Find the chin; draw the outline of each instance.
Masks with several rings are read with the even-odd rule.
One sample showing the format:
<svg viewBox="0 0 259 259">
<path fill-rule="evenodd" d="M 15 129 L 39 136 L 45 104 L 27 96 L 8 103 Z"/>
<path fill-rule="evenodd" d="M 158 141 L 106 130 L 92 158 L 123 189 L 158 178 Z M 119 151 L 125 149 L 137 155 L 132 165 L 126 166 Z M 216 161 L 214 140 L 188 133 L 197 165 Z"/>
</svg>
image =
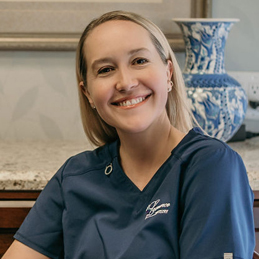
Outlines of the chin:
<svg viewBox="0 0 259 259">
<path fill-rule="evenodd" d="M 129 134 L 139 134 L 147 132 L 147 131 L 150 127 L 150 124 L 149 124 L 137 123 L 139 124 L 135 124 L 124 126 L 126 127 L 117 128 L 118 133 L 120 132 L 126 134 L 124 133 Z"/>
</svg>

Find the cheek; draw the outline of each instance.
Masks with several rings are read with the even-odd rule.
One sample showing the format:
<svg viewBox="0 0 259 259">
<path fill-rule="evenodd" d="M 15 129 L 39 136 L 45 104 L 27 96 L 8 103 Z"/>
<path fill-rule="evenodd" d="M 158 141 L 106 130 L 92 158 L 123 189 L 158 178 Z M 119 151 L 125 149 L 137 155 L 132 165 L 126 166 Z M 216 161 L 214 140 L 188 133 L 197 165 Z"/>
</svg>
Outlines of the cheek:
<svg viewBox="0 0 259 259">
<path fill-rule="evenodd" d="M 107 96 L 107 83 L 95 77 L 91 71 L 87 71 L 87 88 L 90 95 L 90 97 L 95 104 L 95 106 L 99 106 L 97 105 L 104 100 Z"/>
<path fill-rule="evenodd" d="M 166 78 L 164 73 L 152 73 L 154 74 L 149 74 L 146 78 L 146 84 L 150 86 L 154 92 L 158 95 L 160 95 L 164 96 L 166 94 L 167 96 L 167 78 Z"/>
<path fill-rule="evenodd" d="M 106 105 L 109 99 L 110 99 L 111 93 L 107 87 L 107 84 L 90 84 L 89 88 L 89 92 L 91 97 L 93 101 L 97 107 L 99 106 Z"/>
</svg>

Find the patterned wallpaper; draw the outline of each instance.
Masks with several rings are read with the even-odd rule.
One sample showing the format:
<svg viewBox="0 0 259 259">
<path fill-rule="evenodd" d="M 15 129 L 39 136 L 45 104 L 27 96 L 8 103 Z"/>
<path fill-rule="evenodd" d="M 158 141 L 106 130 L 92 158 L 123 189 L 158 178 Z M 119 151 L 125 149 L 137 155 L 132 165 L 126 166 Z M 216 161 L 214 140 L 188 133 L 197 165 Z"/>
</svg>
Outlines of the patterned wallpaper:
<svg viewBox="0 0 259 259">
<path fill-rule="evenodd" d="M 81 123 L 79 110 L 75 72 L 75 52 L 20 52 L 2 51 L 0 54 L 0 139 L 5 140 L 47 140 L 51 139 L 60 140 L 76 140 L 85 139 Z"/>
</svg>

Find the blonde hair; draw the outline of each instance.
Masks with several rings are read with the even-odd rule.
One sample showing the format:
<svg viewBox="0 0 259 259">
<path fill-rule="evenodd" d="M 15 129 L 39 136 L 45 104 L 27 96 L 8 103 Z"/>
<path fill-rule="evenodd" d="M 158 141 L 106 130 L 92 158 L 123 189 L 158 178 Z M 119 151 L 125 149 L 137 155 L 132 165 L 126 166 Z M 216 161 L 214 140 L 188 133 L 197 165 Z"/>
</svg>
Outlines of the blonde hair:
<svg viewBox="0 0 259 259">
<path fill-rule="evenodd" d="M 160 29 L 153 23 L 149 20 L 137 14 L 123 11 L 114 11 L 103 14 L 101 17 L 94 20 L 89 24 L 83 32 L 77 47 L 76 66 L 76 71 L 78 86 L 82 81 L 87 89 L 87 84 L 86 80 L 87 70 L 86 57 L 84 45 L 85 41 L 92 30 L 102 23 L 113 20 L 124 20 L 131 21 L 145 28 L 149 33 L 151 39 L 163 62 L 167 64 L 167 60 L 171 60 L 173 65 L 173 72 L 171 80 L 172 80 L 174 85 L 172 91 L 168 93 L 168 98 L 166 106 L 166 110 L 170 121 L 172 125 L 183 132 L 187 132 L 191 129 L 193 122 L 193 116 L 188 105 L 188 102 L 184 82 L 180 68 L 173 52 L 166 38 Z M 94 145 L 99 146 L 112 142 L 118 138 L 117 132 L 115 128 L 109 125 L 101 118 L 96 110 L 91 107 L 87 98 L 80 87 L 78 88 L 82 123 L 85 132 L 88 138 Z"/>
</svg>

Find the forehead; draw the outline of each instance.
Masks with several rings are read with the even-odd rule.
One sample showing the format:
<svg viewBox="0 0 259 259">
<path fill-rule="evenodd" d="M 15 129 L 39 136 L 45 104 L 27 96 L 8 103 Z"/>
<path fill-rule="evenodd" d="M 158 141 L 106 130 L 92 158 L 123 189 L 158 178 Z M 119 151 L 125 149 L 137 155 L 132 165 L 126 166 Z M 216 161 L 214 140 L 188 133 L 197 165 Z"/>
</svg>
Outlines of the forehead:
<svg viewBox="0 0 259 259">
<path fill-rule="evenodd" d="M 145 28 L 138 24 L 132 21 L 126 20 L 111 20 L 103 23 L 94 28 L 89 34 L 86 40 L 87 40 L 92 37 L 102 37 L 104 34 L 105 38 L 107 35 L 103 33 L 108 33 L 108 34 L 112 33 L 115 34 L 119 32 L 123 31 L 131 33 L 142 33 L 146 36 L 149 36 L 149 34 L 147 30 Z"/>
<path fill-rule="evenodd" d="M 140 25 L 136 23 L 131 21 L 119 20 L 111 20 L 113 21 L 108 21 L 100 25 L 93 29 L 85 40 L 84 47 L 87 59 L 94 54 L 112 53 L 113 51 L 117 51 L 129 48 L 139 48 L 143 47 L 154 48 L 149 32 L 144 28 Z"/>
</svg>

